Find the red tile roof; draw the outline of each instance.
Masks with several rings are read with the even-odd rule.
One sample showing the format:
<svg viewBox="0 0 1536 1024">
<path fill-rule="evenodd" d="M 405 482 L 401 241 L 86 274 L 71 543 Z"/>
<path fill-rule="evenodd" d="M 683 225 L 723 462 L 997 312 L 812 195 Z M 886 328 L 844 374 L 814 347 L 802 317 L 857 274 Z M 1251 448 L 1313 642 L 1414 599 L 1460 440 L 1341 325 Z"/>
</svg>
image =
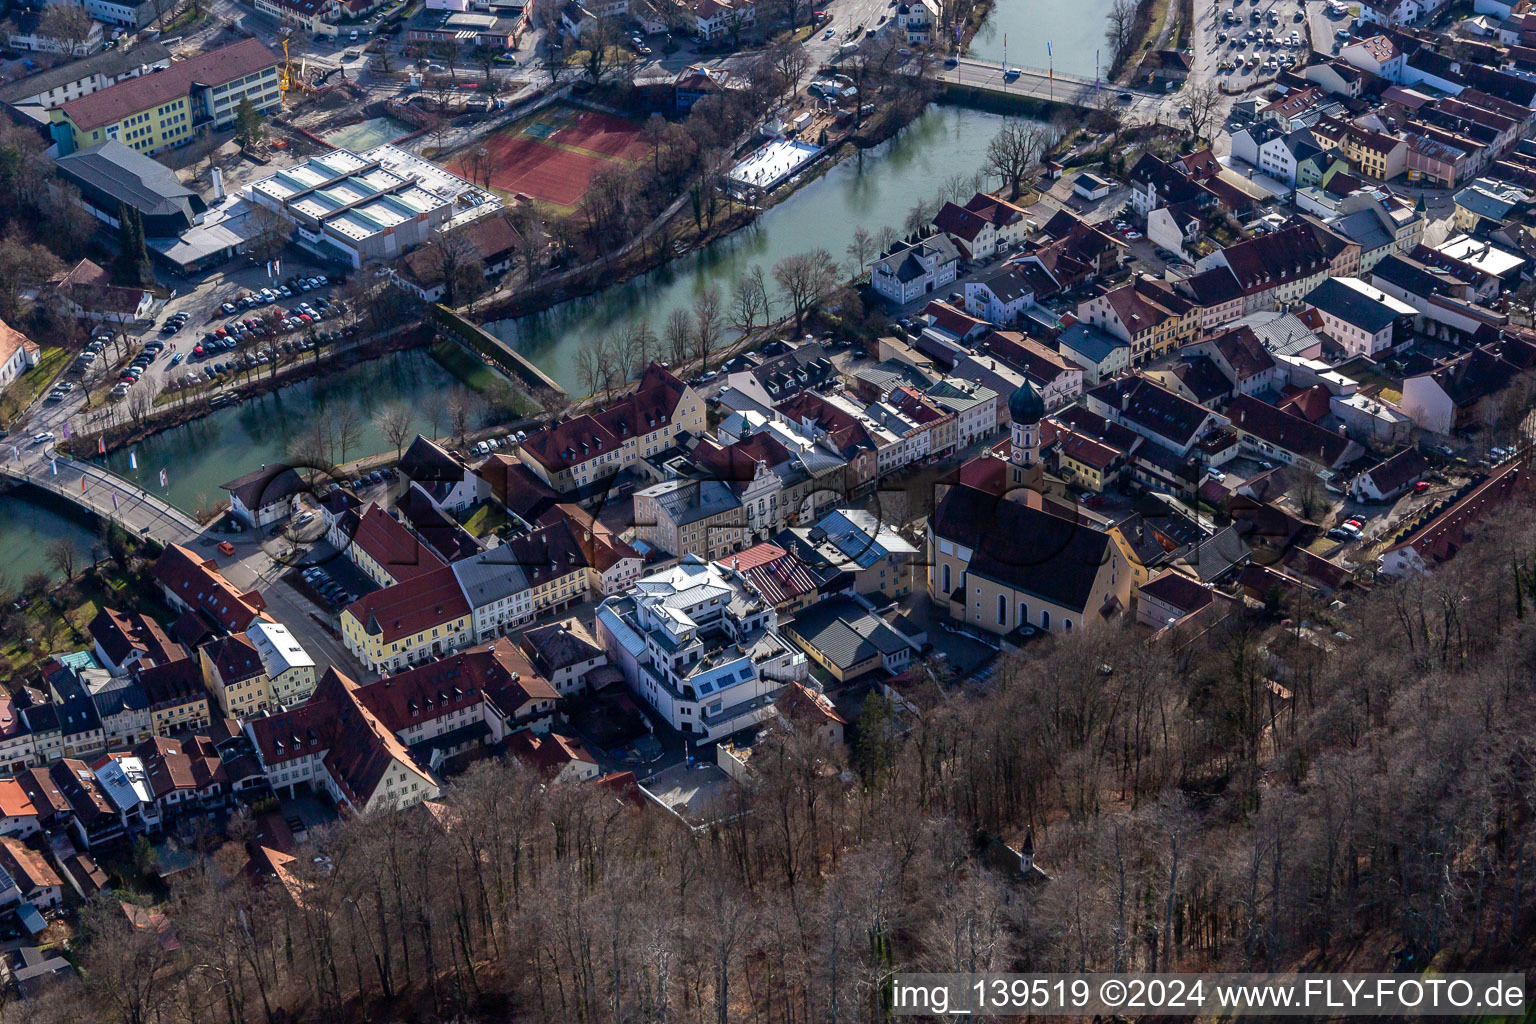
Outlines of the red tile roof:
<svg viewBox="0 0 1536 1024">
<path fill-rule="evenodd" d="M 250 729 L 263 763 L 269 767 L 304 755 L 323 753 L 324 766 L 348 800 L 360 806 L 368 803 L 392 764 L 401 763 L 434 787 L 436 782 L 416 764 L 396 734 L 385 725 L 362 698 L 358 684 L 332 667 L 326 671 L 309 702 L 298 708 L 252 722 Z"/>
<path fill-rule="evenodd" d="M 523 444 L 523 450 L 548 469 L 558 471 L 619 450 L 621 446 L 620 440 L 597 419 L 588 415 L 579 415 L 531 434 Z"/>
<path fill-rule="evenodd" d="M 358 519 L 350 544 L 367 555 L 399 582 L 407 582 L 425 574 L 442 568 L 447 564 L 436 553 L 401 523 L 396 520 L 377 504 L 371 504 Z"/>
<path fill-rule="evenodd" d="M 504 639 L 485 646 L 473 648 L 354 689 L 353 694 L 386 728 L 398 733 L 412 726 L 468 708 L 478 708 L 485 699 L 500 697 L 510 705 L 501 709 L 510 716 L 529 700 L 554 702 L 560 696 L 551 684 L 534 671 L 510 641 Z"/>
<path fill-rule="evenodd" d="M 433 626 L 469 615 L 470 609 L 451 567 L 445 566 L 363 596 L 346 608 L 345 613 L 355 617 L 370 635 L 376 635 L 386 644 L 414 635 Z"/>
<path fill-rule="evenodd" d="M 670 425 L 687 386 L 668 370 L 653 362 L 649 365 L 636 389 L 595 415 L 583 415 L 552 425 L 529 436 L 522 446 L 527 453 L 551 471 L 557 471 L 618 450 L 623 442 L 633 437 L 644 436 Z"/>
<path fill-rule="evenodd" d="M 977 328 L 986 325 L 987 321 L 969 315 L 947 302 L 940 300 L 932 300 L 925 308 L 922 315 L 928 318 L 931 324 L 957 336 L 964 337 Z"/>
<path fill-rule="evenodd" d="M 218 86 L 277 65 L 280 59 L 264 44 L 253 38 L 183 60 L 173 62 L 164 70 L 131 78 L 64 104 L 61 109 L 79 130 L 86 131 L 116 123 L 134 114 L 188 95 L 194 86 Z"/>
<path fill-rule="evenodd" d="M 1479 519 L 1504 505 L 1508 496 L 1520 478 L 1520 461 L 1512 460 L 1495 468 L 1487 478 L 1439 514 L 1414 526 L 1405 538 L 1385 549 L 1383 555 L 1413 547 L 1425 564 L 1451 557 L 1467 539 L 1470 526 Z"/>
<path fill-rule="evenodd" d="M 19 839 L 12 836 L 0 836 L 0 862 L 17 882 L 24 898 L 36 890 L 60 886 L 64 884 L 55 871 L 51 868 L 41 854 L 29 847 Z"/>
<path fill-rule="evenodd" d="M 1241 241 L 1222 250 L 1227 265 L 1246 295 L 1266 291 L 1285 283 L 1328 271 L 1328 260 L 1310 225 L 1296 224 L 1280 230 Z"/>
<path fill-rule="evenodd" d="M 153 576 L 167 591 L 192 608 L 206 613 L 227 632 L 239 632 L 245 630 L 265 608 L 265 603 L 256 591 L 241 593 L 221 573 L 212 559 L 203 558 L 189 548 L 173 543 L 166 548 L 153 569 Z"/>
<path fill-rule="evenodd" d="M 793 554 L 773 544 L 764 542 L 719 560 L 715 564 L 741 571 L 771 605 L 778 606 L 817 591 L 817 582 L 800 559 Z"/>
<path fill-rule="evenodd" d="M 579 505 L 572 503 L 560 503 L 543 514 L 537 521 L 541 527 L 563 522 L 569 529 L 574 542 L 581 551 L 585 561 L 600 573 L 606 572 L 625 559 L 640 559 L 640 555 L 608 526 L 597 519 Z"/>
<path fill-rule="evenodd" d="M 1216 336 L 1212 341 L 1215 347 L 1232 367 L 1240 382 L 1275 368 L 1276 364 L 1273 357 L 1250 327 L 1242 326 Z"/>
<path fill-rule="evenodd" d="M 1349 439 L 1261 401 L 1249 395 L 1239 395 L 1228 408 L 1227 415 L 1235 428 L 1255 436 L 1297 456 L 1313 460 L 1327 467 L 1335 467 L 1344 456 L 1349 445 Z"/>
<path fill-rule="evenodd" d="M 554 776 L 569 765 L 575 763 L 587 763 L 597 766 L 597 759 L 589 753 L 580 739 L 552 731 L 543 735 L 524 730 L 512 734 L 507 741 L 507 747 L 514 754 L 534 766 L 538 771 Z"/>
<path fill-rule="evenodd" d="M 6 818 L 36 816 L 37 810 L 21 785 L 15 778 L 0 780 L 0 815 Z"/>
<path fill-rule="evenodd" d="M 1285 397 L 1277 404 L 1277 408 L 1316 424 L 1331 412 L 1331 393 L 1322 383 L 1297 391 Z"/>
<path fill-rule="evenodd" d="M 218 639 L 202 648 L 203 652 L 211 662 L 226 686 L 261 676 L 265 671 L 255 647 L 240 633 Z"/>
</svg>

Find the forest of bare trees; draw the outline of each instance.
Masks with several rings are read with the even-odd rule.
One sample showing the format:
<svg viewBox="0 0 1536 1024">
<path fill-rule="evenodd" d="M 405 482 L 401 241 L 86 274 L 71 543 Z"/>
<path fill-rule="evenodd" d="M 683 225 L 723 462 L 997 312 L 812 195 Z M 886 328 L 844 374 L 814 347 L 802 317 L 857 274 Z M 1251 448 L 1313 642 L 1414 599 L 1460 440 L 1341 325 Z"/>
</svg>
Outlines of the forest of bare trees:
<svg viewBox="0 0 1536 1024">
<path fill-rule="evenodd" d="M 127 924 L 109 892 L 84 910 L 78 982 L 6 1010 L 9 1019 L 33 1022 L 227 1022 L 428 1020 L 700 1024 L 885 1020 L 881 986 L 894 970 L 1385 969 L 1389 959 L 1448 970 L 1530 963 L 1536 848 L 1531 841 L 1536 644 L 1536 515 L 1525 495 L 1435 573 L 1357 594 L 1345 618 L 1323 606 L 1240 616 L 1229 629 L 1149 644 L 1144 634 L 1116 626 L 1042 643 L 1003 661 L 985 688 L 961 687 L 936 700 L 933 682 L 904 684 L 925 714 L 897 714 L 878 694 L 868 697 L 850 753 L 791 733 L 759 745 L 751 761 L 757 782 L 692 830 L 666 811 L 595 785 L 550 788 L 518 764 L 482 761 L 446 785 L 443 805 L 346 821 L 319 836 L 291 863 L 288 881 L 255 886 L 238 877 L 250 824 L 173 888 L 166 908 L 181 946 L 171 951 Z M 984 836 L 1017 841 L 1028 829 L 1047 879 L 1027 885 L 977 856 Z"/>
</svg>

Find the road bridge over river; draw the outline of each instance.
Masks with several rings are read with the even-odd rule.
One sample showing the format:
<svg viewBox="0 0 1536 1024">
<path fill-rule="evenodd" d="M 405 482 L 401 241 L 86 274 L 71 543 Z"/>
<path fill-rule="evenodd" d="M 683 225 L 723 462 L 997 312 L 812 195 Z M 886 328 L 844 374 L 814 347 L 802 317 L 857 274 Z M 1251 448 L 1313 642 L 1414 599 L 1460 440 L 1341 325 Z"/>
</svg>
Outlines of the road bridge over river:
<svg viewBox="0 0 1536 1024">
<path fill-rule="evenodd" d="M 28 439 L 0 442 L 0 451 L 5 457 L 0 463 L 0 475 L 35 486 L 76 504 L 101 517 L 113 520 L 135 536 L 152 539 L 161 544 L 191 544 L 203 533 L 203 527 L 190 516 L 153 494 L 97 465 L 54 454 L 52 445 L 32 445 Z"/>
<path fill-rule="evenodd" d="M 981 95 L 1002 102 L 1012 99 L 1023 102 L 1065 105 L 1082 109 L 1099 108 L 1107 95 L 1123 111 L 1147 120 L 1155 118 L 1170 95 L 1120 87 L 1087 77 L 1025 66 L 962 58 L 954 66 L 936 65 L 933 75 L 949 92 Z M 1009 76 L 1008 69 L 1018 71 L 1017 75 Z"/>
</svg>

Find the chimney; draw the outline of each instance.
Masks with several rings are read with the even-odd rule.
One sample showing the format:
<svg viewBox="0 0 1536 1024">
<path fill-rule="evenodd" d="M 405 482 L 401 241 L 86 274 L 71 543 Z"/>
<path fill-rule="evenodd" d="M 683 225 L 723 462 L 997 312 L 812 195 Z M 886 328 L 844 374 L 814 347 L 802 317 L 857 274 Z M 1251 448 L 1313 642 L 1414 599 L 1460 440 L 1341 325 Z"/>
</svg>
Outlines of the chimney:
<svg viewBox="0 0 1536 1024">
<path fill-rule="evenodd" d="M 213 199 L 216 203 L 225 197 L 222 170 L 218 167 L 214 167 L 211 172 Z"/>
</svg>

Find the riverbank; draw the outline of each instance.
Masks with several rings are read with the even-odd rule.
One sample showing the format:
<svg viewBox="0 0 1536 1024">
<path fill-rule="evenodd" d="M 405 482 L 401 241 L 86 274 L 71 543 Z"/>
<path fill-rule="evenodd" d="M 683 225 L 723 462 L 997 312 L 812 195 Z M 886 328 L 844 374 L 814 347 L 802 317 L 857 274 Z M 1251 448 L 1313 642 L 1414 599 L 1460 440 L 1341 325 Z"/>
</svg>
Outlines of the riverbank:
<svg viewBox="0 0 1536 1024">
<path fill-rule="evenodd" d="M 368 340 L 319 358 L 292 365 L 279 374 L 255 378 L 218 394 L 233 398 L 214 407 L 211 396 L 201 395 L 194 401 L 147 416 L 142 423 L 110 427 L 102 431 L 76 436 L 56 445 L 62 453 L 78 458 L 87 458 L 119 451 L 168 430 L 189 425 L 217 411 L 312 380 L 318 376 L 341 372 L 393 353 L 423 347 L 433 342 L 433 332 L 425 324 L 413 323 L 394 328 L 387 336 Z"/>
<path fill-rule="evenodd" d="M 830 141 L 806 168 L 754 206 L 728 198 L 726 213 L 700 225 L 686 207 L 671 213 L 661 225 L 653 224 L 635 237 L 646 244 L 632 242 L 620 257 L 594 261 L 575 273 L 522 282 L 515 287 L 480 297 L 458 310 L 467 318 L 484 323 L 535 315 L 570 301 L 583 298 L 664 268 L 668 264 L 705 249 L 754 223 L 765 212 L 786 201 L 838 163 L 857 152 L 872 149 L 886 143 L 922 115 L 929 103 L 925 102 L 902 117 L 894 101 L 855 129 L 850 129 Z"/>
</svg>

